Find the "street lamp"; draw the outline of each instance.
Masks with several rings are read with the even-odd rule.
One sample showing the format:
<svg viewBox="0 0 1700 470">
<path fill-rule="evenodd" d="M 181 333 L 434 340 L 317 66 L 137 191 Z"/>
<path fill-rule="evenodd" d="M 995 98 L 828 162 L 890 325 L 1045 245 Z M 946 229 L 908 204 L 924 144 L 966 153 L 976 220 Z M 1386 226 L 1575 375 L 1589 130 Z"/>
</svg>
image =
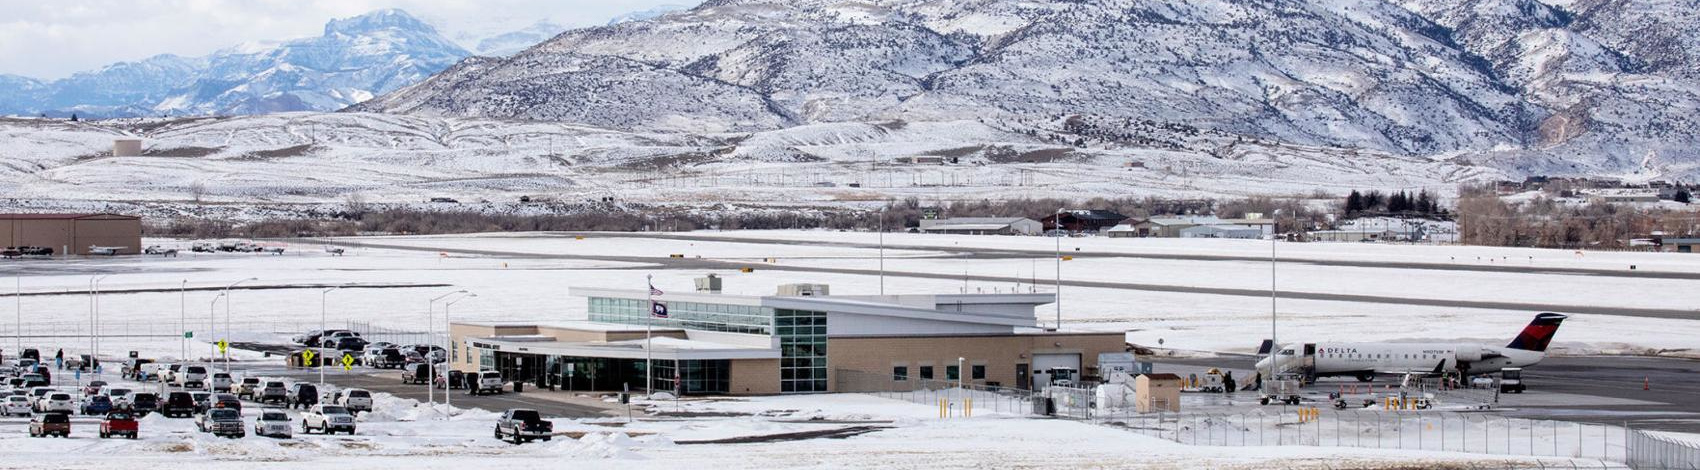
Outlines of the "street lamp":
<svg viewBox="0 0 1700 470">
<path fill-rule="evenodd" d="M 98 349 L 98 305 L 99 283 L 111 275 L 101 275 L 90 278 L 90 296 L 91 301 L 90 308 L 90 363 L 97 361 Z M 95 364 L 88 364 L 87 367 L 94 368 Z"/>
<path fill-rule="evenodd" d="M 466 294 L 470 292 L 466 290 L 459 290 L 432 298 L 428 303 L 428 313 L 426 335 L 431 334 L 434 321 L 434 304 L 442 299 L 459 294 Z M 436 369 L 435 364 L 429 359 L 429 350 L 427 349 L 425 356 L 428 371 L 427 375 L 428 403 L 435 403 L 434 397 Z M 425 343 L 430 345 L 430 340 Z"/>
<path fill-rule="evenodd" d="M 180 286 L 180 330 L 178 335 L 180 339 L 180 354 L 179 359 L 182 360 L 186 359 L 187 353 L 187 338 L 185 334 L 187 331 L 186 308 L 186 285 L 189 280 L 182 280 Z"/>
<path fill-rule="evenodd" d="M 328 328 L 327 324 L 328 314 L 328 294 L 333 291 L 343 288 L 343 286 L 338 286 L 321 290 L 321 333 Z M 319 371 L 319 380 L 320 388 L 323 389 L 325 382 L 325 372 L 323 366 L 324 358 L 319 356 L 317 367 Z M 322 351 L 321 353 L 317 355 L 322 355 Z"/>
<path fill-rule="evenodd" d="M 222 298 L 226 297 L 226 292 L 221 292 L 211 300 L 209 307 L 209 327 L 207 340 L 209 340 L 209 354 L 207 362 L 207 367 L 212 369 L 213 363 L 217 356 L 216 333 L 216 303 Z"/>
<path fill-rule="evenodd" d="M 1278 221 L 1282 210 L 1276 209 L 1272 212 L 1271 223 L 1270 267 L 1271 303 L 1270 311 L 1271 317 L 1271 344 L 1269 352 L 1269 359 L 1270 367 L 1268 379 L 1274 379 L 1277 369 L 1278 353 L 1280 349 L 1277 334 L 1277 302 L 1278 298 L 1277 283 L 1277 248 L 1279 241 L 1279 230 Z"/>
<path fill-rule="evenodd" d="M 452 369 L 453 365 L 449 358 L 453 356 L 453 347 L 451 337 L 451 324 L 449 318 L 449 307 L 460 301 L 479 296 L 475 293 L 468 293 L 466 296 L 451 300 L 445 303 L 444 322 L 445 334 L 444 343 L 446 368 L 445 373 Z M 445 413 L 452 413 L 452 394 L 448 392 L 448 379 L 445 374 Z"/>
<path fill-rule="evenodd" d="M 251 277 L 231 283 L 224 288 L 226 308 L 226 324 L 225 335 L 226 347 L 223 353 L 226 373 L 230 373 L 230 361 L 228 351 L 228 337 L 231 330 L 231 319 L 232 299 L 229 295 L 230 289 L 241 283 L 258 280 L 258 278 Z"/>
</svg>

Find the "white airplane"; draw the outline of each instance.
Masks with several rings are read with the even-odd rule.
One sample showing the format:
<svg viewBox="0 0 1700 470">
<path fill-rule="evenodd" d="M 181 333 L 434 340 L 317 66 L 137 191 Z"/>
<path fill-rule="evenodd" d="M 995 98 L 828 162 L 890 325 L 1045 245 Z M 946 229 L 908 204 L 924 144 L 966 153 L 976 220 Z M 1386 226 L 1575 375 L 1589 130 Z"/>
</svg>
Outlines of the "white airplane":
<svg viewBox="0 0 1700 470">
<path fill-rule="evenodd" d="M 89 248 L 89 255 L 97 255 L 112 256 L 117 254 L 121 251 L 126 249 L 129 247 L 115 246 L 99 246 L 91 245 Z"/>
<path fill-rule="evenodd" d="M 1555 313 L 1540 313 L 1516 338 L 1503 347 L 1473 343 L 1304 343 L 1286 346 L 1276 353 L 1277 372 L 1296 372 L 1306 366 L 1313 367 L 1315 377 L 1349 376 L 1365 382 L 1373 380 L 1376 375 L 1435 376 L 1454 369 L 1466 376 L 1493 373 L 1509 368 L 1523 368 L 1539 363 L 1562 321 L 1569 316 Z M 1266 356 L 1257 363 L 1258 372 L 1265 373 L 1270 370 L 1270 358 Z M 1267 344 L 1260 354 L 1268 354 Z"/>
</svg>

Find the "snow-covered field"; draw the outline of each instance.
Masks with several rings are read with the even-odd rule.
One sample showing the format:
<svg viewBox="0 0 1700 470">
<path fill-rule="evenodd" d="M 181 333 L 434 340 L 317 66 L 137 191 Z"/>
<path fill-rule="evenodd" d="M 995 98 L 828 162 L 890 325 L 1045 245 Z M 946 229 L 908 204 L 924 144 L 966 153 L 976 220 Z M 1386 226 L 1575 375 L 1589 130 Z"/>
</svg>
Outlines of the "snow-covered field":
<svg viewBox="0 0 1700 470">
<path fill-rule="evenodd" d="M 206 353 L 212 328 L 225 329 L 227 307 L 235 340 L 269 340 L 318 325 L 322 306 L 329 323 L 363 322 L 416 332 L 442 320 L 442 305 L 428 306 L 429 298 L 463 288 L 479 295 L 450 307 L 451 320 L 570 320 L 586 318 L 584 300 L 564 294 L 572 286 L 642 289 L 649 274 L 663 290 L 686 290 L 708 270 L 667 269 L 663 261 L 671 255 L 729 261 L 755 270 L 720 269 L 727 293 L 763 295 L 788 282 L 828 283 L 835 294 L 872 294 L 881 291 L 878 275 L 810 272 L 814 267 L 876 271 L 879 264 L 875 248 L 824 244 L 828 242 L 875 243 L 874 234 L 799 231 L 705 232 L 701 235 L 748 238 L 750 243 L 589 236 L 584 239 L 540 234 L 367 238 L 359 241 L 416 247 L 422 250 L 354 249 L 342 257 L 326 255 L 317 245 L 293 244 L 283 256 L 185 253 L 179 258 L 132 257 L 0 263 L 1 291 L 23 290 L 21 321 L 7 321 L 13 302 L 0 302 L 0 333 L 20 327 L 30 336 L 56 331 L 87 332 L 92 301 L 86 293 L 93 278 L 99 276 L 102 333 L 173 335 L 184 324 L 196 333 L 188 348 L 192 355 Z M 1277 268 L 1279 290 L 1293 293 L 1370 295 L 1394 300 L 1378 302 L 1284 299 L 1277 302 L 1282 337 L 1323 341 L 1464 339 L 1495 343 L 1514 337 L 1536 312 L 1401 304 L 1396 299 L 1441 299 L 1684 311 L 1700 299 L 1683 281 L 1569 274 L 1447 271 L 1398 267 L 1343 267 L 1283 261 Z M 1063 287 L 1062 315 L 1065 328 L 1125 332 L 1133 343 L 1179 350 L 1248 352 L 1267 336 L 1270 300 L 1265 296 L 1175 292 L 1164 289 L 1197 287 L 1260 290 L 1269 288 L 1269 264 L 1260 261 L 1150 259 L 1114 255 L 1179 254 L 1267 257 L 1268 241 L 1080 238 L 1063 240 L 1065 252 L 1103 254 L 1062 262 L 1064 280 L 1138 284 L 1139 288 Z M 1044 252 L 1054 249 L 1055 239 L 887 234 L 887 253 L 886 293 L 1053 292 L 1056 264 Z M 1678 254 L 1572 252 L 1548 250 L 1284 242 L 1277 250 L 1282 260 L 1338 260 L 1469 264 L 1510 263 L 1534 266 L 1612 270 L 1700 271 L 1700 259 Z M 1558 354 L 1612 353 L 1690 355 L 1700 347 L 1700 320 L 1578 314 L 1564 324 L 1554 343 Z M 106 339 L 102 351 L 133 347 L 168 356 L 180 355 L 181 339 Z M 963 259 L 949 257 L 966 246 L 1028 251 L 1005 258 Z M 230 303 L 217 300 L 218 287 L 252 277 L 244 286 L 281 288 L 232 291 Z M 952 277 L 965 273 L 1012 278 L 1009 282 L 963 281 Z M 761 240 L 819 240 L 819 245 L 774 245 Z M 511 256 L 457 254 L 452 249 L 515 253 Z M 1041 306 L 1038 321 L 1055 323 L 1053 306 Z M 571 259 L 575 256 L 613 257 L 629 261 Z M 321 296 L 323 286 L 351 286 Z M 928 273 L 930 278 L 903 276 L 901 272 Z"/>
<path fill-rule="evenodd" d="M 525 212 L 549 208 L 515 204 L 520 195 L 569 204 L 612 197 L 619 202 L 720 210 L 772 206 L 863 206 L 911 197 L 937 202 L 1025 197 L 1162 196 L 1200 198 L 1228 195 L 1307 195 L 1317 189 L 1336 194 L 1362 188 L 1423 188 L 1446 195 L 1460 183 L 1501 177 L 1495 170 L 1411 158 L 1319 148 L 1242 145 L 1227 160 L 1189 152 L 1120 147 L 1076 149 L 977 122 L 817 124 L 764 132 L 724 134 L 635 133 L 568 124 L 425 118 L 355 113 L 298 113 L 216 119 L 71 122 L 24 119 L 0 119 L 0 137 L 10 144 L 0 151 L 0 194 L 30 210 L 96 210 L 109 206 L 130 212 L 216 214 L 232 217 L 294 216 L 338 209 L 352 194 L 369 203 L 415 204 L 423 208 Z M 109 157 L 113 138 L 144 137 L 145 156 Z M 911 157 L 958 157 L 957 164 L 917 163 Z M 464 206 L 425 205 L 433 197 L 456 197 Z"/>
</svg>

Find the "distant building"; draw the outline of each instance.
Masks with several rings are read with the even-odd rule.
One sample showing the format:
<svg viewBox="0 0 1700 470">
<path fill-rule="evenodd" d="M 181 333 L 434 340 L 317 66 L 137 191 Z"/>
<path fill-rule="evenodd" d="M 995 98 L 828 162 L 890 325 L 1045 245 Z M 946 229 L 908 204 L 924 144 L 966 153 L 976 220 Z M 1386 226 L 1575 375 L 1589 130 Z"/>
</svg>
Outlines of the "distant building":
<svg viewBox="0 0 1700 470">
<path fill-rule="evenodd" d="M 968 218 L 925 219 L 920 221 L 919 231 L 926 233 L 964 234 L 979 235 L 1038 235 L 1044 230 L 1041 223 L 1032 219 L 1017 217 L 974 217 Z"/>
<path fill-rule="evenodd" d="M 1179 238 L 1212 238 L 1235 239 L 1259 239 L 1263 237 L 1264 233 L 1260 228 L 1242 225 L 1202 225 L 1179 230 Z"/>
<path fill-rule="evenodd" d="M 119 157 L 142 156 L 142 140 L 138 139 L 115 139 L 113 142 L 113 156 Z"/>
<path fill-rule="evenodd" d="M 40 247 L 51 248 L 55 254 L 91 254 L 91 248 L 96 246 L 113 249 L 114 254 L 135 254 L 141 251 L 141 221 L 139 217 L 112 214 L 0 214 L 0 247 Z"/>
<path fill-rule="evenodd" d="M 1700 246 L 1700 238 L 1665 238 L 1660 240 L 1659 247 L 1659 251 L 1682 253 L 1693 253 L 1700 252 L 1695 247 Z"/>
<path fill-rule="evenodd" d="M 1655 190 L 1601 190 L 1588 195 L 1588 199 L 1593 202 L 1610 203 L 1655 203 L 1661 200 L 1660 193 Z M 1674 191 L 1671 193 L 1674 198 Z"/>
<path fill-rule="evenodd" d="M 1307 236 L 1311 241 L 1328 242 L 1384 242 L 1421 241 L 1424 237 L 1421 227 L 1407 230 L 1397 229 L 1368 229 L 1328 230 L 1307 232 Z"/>
<path fill-rule="evenodd" d="M 1115 226 L 1128 219 L 1125 215 L 1106 210 L 1066 210 L 1058 214 L 1053 214 L 1041 219 L 1045 231 L 1057 230 L 1059 218 L 1063 230 L 1076 233 L 1097 233 Z"/>
</svg>

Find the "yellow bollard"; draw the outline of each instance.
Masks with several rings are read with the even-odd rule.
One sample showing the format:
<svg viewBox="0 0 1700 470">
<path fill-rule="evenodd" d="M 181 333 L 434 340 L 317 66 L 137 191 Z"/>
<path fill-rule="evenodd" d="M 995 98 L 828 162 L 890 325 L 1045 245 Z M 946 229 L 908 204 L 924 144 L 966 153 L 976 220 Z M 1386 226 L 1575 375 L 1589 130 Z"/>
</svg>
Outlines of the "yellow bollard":
<svg viewBox="0 0 1700 470">
<path fill-rule="evenodd" d="M 972 398 L 966 398 L 965 401 L 964 417 L 972 417 L 973 403 Z"/>
<path fill-rule="evenodd" d="M 939 407 L 940 419 L 947 419 L 947 401 L 943 398 L 939 398 Z"/>
</svg>

